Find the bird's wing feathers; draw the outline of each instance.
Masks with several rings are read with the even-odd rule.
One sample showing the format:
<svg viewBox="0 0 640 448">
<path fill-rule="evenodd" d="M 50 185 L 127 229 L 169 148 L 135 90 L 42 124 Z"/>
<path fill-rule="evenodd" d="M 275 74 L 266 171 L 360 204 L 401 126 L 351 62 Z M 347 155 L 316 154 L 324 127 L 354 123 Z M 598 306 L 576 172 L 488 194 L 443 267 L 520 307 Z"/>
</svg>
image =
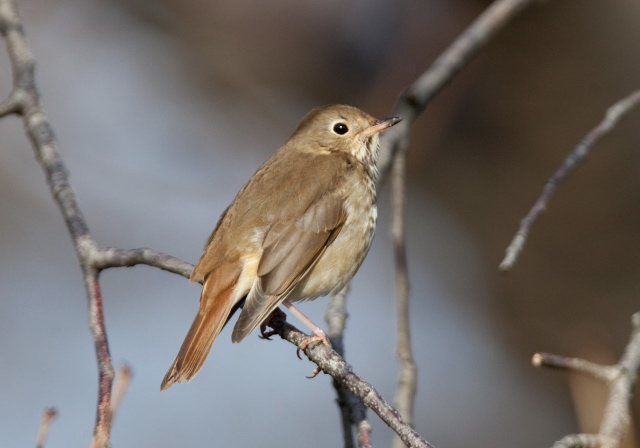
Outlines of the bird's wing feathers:
<svg viewBox="0 0 640 448">
<path fill-rule="evenodd" d="M 343 198 L 335 194 L 326 194 L 309 206 L 299 219 L 292 222 L 276 222 L 267 230 L 263 244 L 263 251 L 258 268 L 258 276 L 246 300 L 241 314 L 234 328 L 232 338 L 233 342 L 239 342 L 249 334 L 280 304 L 284 301 L 315 264 L 339 232 L 346 218 Z"/>
</svg>

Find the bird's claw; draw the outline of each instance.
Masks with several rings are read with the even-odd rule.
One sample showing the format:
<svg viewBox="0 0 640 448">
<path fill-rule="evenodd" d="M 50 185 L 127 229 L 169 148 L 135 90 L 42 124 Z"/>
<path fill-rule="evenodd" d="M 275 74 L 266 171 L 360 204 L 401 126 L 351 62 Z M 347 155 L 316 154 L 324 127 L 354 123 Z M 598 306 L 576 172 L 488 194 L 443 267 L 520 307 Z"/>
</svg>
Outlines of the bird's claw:
<svg viewBox="0 0 640 448">
<path fill-rule="evenodd" d="M 271 337 L 277 334 L 277 331 L 273 330 L 267 330 L 267 325 L 263 323 L 260 327 L 260 333 L 259 338 L 265 340 L 272 340 Z"/>
<path fill-rule="evenodd" d="M 321 371 L 321 368 L 318 366 L 313 370 L 311 375 L 306 377 L 306 378 L 311 379 L 315 378 Z"/>
<path fill-rule="evenodd" d="M 306 350 L 307 347 L 312 344 L 318 342 L 324 343 L 326 345 L 331 349 L 332 347 L 331 343 L 325 332 L 317 333 L 313 336 L 307 338 L 299 344 L 296 353 L 299 359 L 302 359 L 299 352 Z"/>
</svg>

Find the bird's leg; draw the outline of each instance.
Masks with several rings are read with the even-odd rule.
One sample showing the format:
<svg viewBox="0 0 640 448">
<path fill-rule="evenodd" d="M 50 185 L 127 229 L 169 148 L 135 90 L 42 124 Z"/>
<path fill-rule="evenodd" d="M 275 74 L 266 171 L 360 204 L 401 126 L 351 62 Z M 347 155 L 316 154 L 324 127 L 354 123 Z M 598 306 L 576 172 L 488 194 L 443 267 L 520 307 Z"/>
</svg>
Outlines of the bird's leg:
<svg viewBox="0 0 640 448">
<path fill-rule="evenodd" d="M 321 328 L 316 325 L 293 305 L 290 301 L 286 300 L 281 303 L 286 307 L 295 315 L 307 326 L 314 332 L 314 336 L 308 338 L 304 341 L 298 346 L 298 358 L 299 356 L 299 350 L 304 350 L 311 344 L 317 342 L 321 342 L 331 348 L 332 346 L 327 335 Z"/>
<path fill-rule="evenodd" d="M 286 321 L 286 315 L 283 311 L 276 307 L 271 313 L 263 322 L 260 326 L 260 333 L 259 338 L 266 340 L 271 340 L 270 338 L 278 333 L 275 329 L 267 330 L 268 323 L 275 317 L 279 317 Z"/>
</svg>

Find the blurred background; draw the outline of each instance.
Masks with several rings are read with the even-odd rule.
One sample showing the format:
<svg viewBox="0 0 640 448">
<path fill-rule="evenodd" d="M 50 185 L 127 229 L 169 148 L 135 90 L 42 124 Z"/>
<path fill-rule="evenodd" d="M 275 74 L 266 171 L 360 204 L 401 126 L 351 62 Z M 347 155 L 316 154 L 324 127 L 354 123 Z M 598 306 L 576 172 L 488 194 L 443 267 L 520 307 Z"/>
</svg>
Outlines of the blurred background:
<svg viewBox="0 0 640 448">
<path fill-rule="evenodd" d="M 597 430 L 606 389 L 593 381 L 555 371 L 534 369 L 529 362 L 535 350 L 584 357 L 600 362 L 615 363 L 627 342 L 632 314 L 640 309 L 640 152 L 640 110 L 626 119 L 560 189 L 534 230 L 519 263 L 508 276 L 500 276 L 496 269 L 517 226 L 548 178 L 582 136 L 600 121 L 607 107 L 640 86 L 640 3 L 627 0 L 552 0 L 520 15 L 437 98 L 414 125 L 409 160 L 408 234 L 414 351 L 419 371 L 415 429 L 437 447 L 546 447 L 567 433 Z M 474 0 L 325 1 L 25 0 L 18 2 L 38 65 L 37 82 L 89 226 L 98 244 L 125 248 L 148 246 L 194 263 L 221 213 L 258 166 L 282 144 L 308 109 L 326 103 L 351 103 L 378 117 L 388 116 L 397 97 L 490 2 Z M 265 342 L 253 336 L 237 346 L 230 343 L 230 328 L 225 329 L 196 379 L 160 393 L 159 383 L 179 348 L 197 308 L 200 287 L 149 266 L 104 271 L 102 281 L 111 354 L 115 364 L 131 364 L 134 380 L 114 423 L 112 444 L 126 447 L 245 446 L 341 446 L 342 435 L 329 376 L 306 380 L 314 365 L 296 358 L 294 347 L 281 341 Z M 0 447 L 32 446 L 44 407 L 53 405 L 61 412 L 50 432 L 48 447 L 87 446 L 92 437 L 97 393 L 96 361 L 87 325 L 86 298 L 73 246 L 17 117 L 0 121 Z M 372 250 L 352 283 L 346 344 L 348 362 L 391 401 L 396 381 L 393 255 L 388 233 L 388 187 L 380 195 L 379 228 Z M 371 412 L 374 446 L 388 446 L 393 433 Z M 0 54 L 0 98 L 11 90 L 10 67 L 4 49 Z M 326 298 L 302 305 L 303 311 L 322 326 Z"/>
</svg>

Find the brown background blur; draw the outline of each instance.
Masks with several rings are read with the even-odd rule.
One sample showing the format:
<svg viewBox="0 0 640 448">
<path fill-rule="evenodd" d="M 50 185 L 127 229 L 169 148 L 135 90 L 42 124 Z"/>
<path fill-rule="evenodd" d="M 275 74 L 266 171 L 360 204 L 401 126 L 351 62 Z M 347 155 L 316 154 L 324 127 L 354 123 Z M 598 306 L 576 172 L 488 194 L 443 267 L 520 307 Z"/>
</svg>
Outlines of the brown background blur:
<svg viewBox="0 0 640 448">
<path fill-rule="evenodd" d="M 560 189 L 534 230 L 519 263 L 506 278 L 496 269 L 517 226 L 547 179 L 581 137 L 600 121 L 607 107 L 640 86 L 640 2 L 629 0 L 551 0 L 514 20 L 437 98 L 414 125 L 409 163 L 408 233 L 415 356 L 420 368 L 416 429 L 437 447 L 546 447 L 567 433 L 596 430 L 605 389 L 592 381 L 529 366 L 534 351 L 580 356 L 602 362 L 616 362 L 628 338 L 632 313 L 640 310 L 640 152 L 640 110 L 629 116 Z M 23 0 L 19 4 L 38 64 L 38 84 L 89 225 L 99 244 L 126 247 L 149 246 L 193 262 L 221 212 L 256 168 L 286 139 L 305 112 L 321 103 L 350 103 L 380 117 L 388 115 L 400 91 L 414 80 L 489 2 L 468 0 L 332 1 Z M 147 267 L 105 271 L 103 279 L 107 324 L 114 363 L 129 362 L 136 374 L 113 430 L 114 446 L 340 446 L 341 436 L 329 377 L 305 380 L 313 365 L 296 359 L 291 345 L 252 338 L 233 346 L 225 329 L 201 373 L 190 383 L 159 393 L 159 383 L 180 345 L 197 306 L 198 289 L 179 277 Z M 87 324 L 85 296 L 72 245 L 17 118 L 0 120 L 0 446 L 28 446 L 34 440 L 43 407 L 56 406 L 60 411 L 47 447 L 85 446 L 91 438 L 98 378 Z M 354 280 L 346 339 L 348 360 L 390 400 L 396 380 L 392 253 L 388 235 L 388 193 L 381 193 L 379 230 L 370 255 Z M 392 433 L 372 414 L 374 446 L 388 446 Z M 4 50 L 0 55 L 0 97 L 10 91 L 10 70 Z M 321 324 L 326 298 L 302 306 L 312 319 Z"/>
</svg>

